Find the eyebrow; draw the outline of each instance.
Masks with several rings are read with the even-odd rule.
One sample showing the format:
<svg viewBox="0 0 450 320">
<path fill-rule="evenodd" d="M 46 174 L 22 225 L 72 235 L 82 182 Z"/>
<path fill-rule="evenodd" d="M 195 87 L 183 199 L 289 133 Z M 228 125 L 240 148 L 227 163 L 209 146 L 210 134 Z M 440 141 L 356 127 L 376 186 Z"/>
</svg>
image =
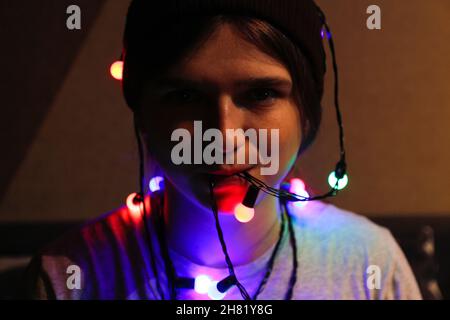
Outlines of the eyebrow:
<svg viewBox="0 0 450 320">
<path fill-rule="evenodd" d="M 252 77 L 245 79 L 239 80 L 234 83 L 235 87 L 279 87 L 292 88 L 292 81 L 286 78 L 280 77 L 268 77 Z M 181 78 L 179 77 L 167 76 L 160 79 L 156 82 L 156 86 L 163 87 L 185 87 L 183 86 L 192 87 L 209 87 L 212 85 L 207 82 Z"/>
<path fill-rule="evenodd" d="M 235 86 L 241 87 L 245 86 L 252 87 L 263 87 L 268 86 L 268 87 L 272 86 L 285 87 L 291 87 L 292 83 L 289 79 L 277 77 L 260 77 L 262 78 L 250 77 L 252 78 L 237 81 Z"/>
</svg>

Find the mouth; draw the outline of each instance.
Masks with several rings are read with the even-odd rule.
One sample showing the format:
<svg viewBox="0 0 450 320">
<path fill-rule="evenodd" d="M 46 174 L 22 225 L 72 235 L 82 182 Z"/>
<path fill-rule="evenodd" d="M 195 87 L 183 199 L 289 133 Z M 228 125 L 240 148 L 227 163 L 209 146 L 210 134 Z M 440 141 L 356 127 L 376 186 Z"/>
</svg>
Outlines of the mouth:
<svg viewBox="0 0 450 320">
<path fill-rule="evenodd" d="M 237 205 L 242 202 L 249 184 L 247 180 L 237 174 L 248 170 L 246 170 L 237 170 L 215 171 L 207 174 L 207 179 L 212 183 L 213 187 L 212 191 L 219 211 L 224 214 L 234 214 L 234 210 Z"/>
<path fill-rule="evenodd" d="M 249 182 L 237 174 L 250 170 L 254 167 L 247 167 L 245 168 L 231 168 L 221 169 L 213 171 L 206 173 L 207 178 L 211 179 L 214 184 L 214 191 L 225 191 L 229 188 L 235 186 L 246 186 Z"/>
<path fill-rule="evenodd" d="M 232 174 L 234 175 L 210 175 L 210 177 L 213 181 L 214 185 L 214 190 L 216 191 L 223 190 L 229 187 L 244 185 L 248 182 L 247 181 L 239 176 Z"/>
<path fill-rule="evenodd" d="M 229 176 L 253 169 L 257 165 L 247 166 L 242 166 L 244 165 L 238 166 L 232 166 L 234 167 L 223 165 L 218 167 L 218 168 L 214 170 L 208 171 L 205 173 L 212 175 L 220 175 Z"/>
</svg>

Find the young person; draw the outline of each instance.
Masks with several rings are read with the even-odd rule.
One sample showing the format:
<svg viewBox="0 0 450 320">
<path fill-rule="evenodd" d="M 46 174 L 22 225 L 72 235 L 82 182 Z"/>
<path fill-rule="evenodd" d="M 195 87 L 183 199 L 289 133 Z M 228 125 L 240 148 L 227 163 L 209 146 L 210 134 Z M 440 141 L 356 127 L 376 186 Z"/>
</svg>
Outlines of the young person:
<svg viewBox="0 0 450 320">
<path fill-rule="evenodd" d="M 259 191 L 254 200 L 254 217 L 244 224 L 232 214 L 249 192 L 251 183 L 246 177 L 253 177 L 278 190 L 295 163 L 314 140 L 320 124 L 325 66 L 325 56 L 322 36 L 323 16 L 312 0 L 251 1 L 247 0 L 177 0 L 151 1 L 134 0 L 129 8 L 124 38 L 124 96 L 134 115 L 136 132 L 141 148 L 141 186 L 157 173 L 164 179 L 164 189 L 151 194 L 145 187 L 146 200 L 142 203 L 142 197 L 135 197 L 131 203 L 100 217 L 43 249 L 34 259 L 29 270 L 29 292 L 32 297 L 44 299 L 420 299 L 421 295 L 406 259 L 389 231 L 356 214 L 322 201 L 310 201 L 303 207 L 289 206 L 278 197 Z M 174 133 L 178 128 L 195 136 L 195 121 L 201 121 L 203 130 L 214 128 L 225 136 L 228 129 L 266 129 L 272 139 L 272 129 L 278 129 L 277 171 L 273 174 L 262 175 L 263 164 L 233 164 L 174 164 Z M 251 143 L 245 139 L 234 148 L 221 150 L 224 155 L 236 153 L 244 147 L 247 160 Z M 68 268 L 80 275 L 79 283 L 67 273 Z"/>
</svg>

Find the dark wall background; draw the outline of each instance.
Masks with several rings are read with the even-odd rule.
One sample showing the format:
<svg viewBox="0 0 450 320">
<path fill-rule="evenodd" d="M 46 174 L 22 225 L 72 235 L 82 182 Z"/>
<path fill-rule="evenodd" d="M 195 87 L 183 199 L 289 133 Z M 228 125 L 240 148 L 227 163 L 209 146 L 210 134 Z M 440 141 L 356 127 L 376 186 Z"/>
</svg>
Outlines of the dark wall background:
<svg viewBox="0 0 450 320">
<path fill-rule="evenodd" d="M 14 1 L 0 0 L 0 36 L 2 40 L 1 79 L 1 136 L 0 222 L 15 222 L 89 219 L 121 205 L 128 194 L 136 189 L 137 166 L 131 116 L 122 98 L 119 84 L 108 76 L 109 65 L 120 55 L 123 24 L 129 0 L 76 0 Z M 340 73 L 341 99 L 348 153 L 350 185 L 332 201 L 340 206 L 360 213 L 380 216 L 393 215 L 448 215 L 450 211 L 450 168 L 450 89 L 449 83 L 450 57 L 450 2 L 446 0 L 412 1 L 317 0 L 327 15 L 334 34 Z M 298 162 L 297 172 L 316 189 L 326 190 L 326 179 L 338 158 L 337 132 L 332 101 L 332 76 L 328 73 L 324 104 L 324 121 L 318 140 Z M 66 30 L 66 7 L 71 4 L 80 5 L 82 12 L 82 28 L 79 32 Z M 380 5 L 382 12 L 382 30 L 371 31 L 366 28 L 366 8 L 372 4 Z"/>
</svg>

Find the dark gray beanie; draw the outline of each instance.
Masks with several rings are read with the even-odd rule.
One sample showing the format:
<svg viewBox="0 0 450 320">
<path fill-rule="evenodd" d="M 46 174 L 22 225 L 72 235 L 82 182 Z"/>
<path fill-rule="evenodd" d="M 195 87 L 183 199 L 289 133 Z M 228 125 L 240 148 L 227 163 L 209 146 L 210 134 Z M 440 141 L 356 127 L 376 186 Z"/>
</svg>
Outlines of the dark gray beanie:
<svg viewBox="0 0 450 320">
<path fill-rule="evenodd" d="M 133 0 L 128 11 L 124 37 L 125 67 L 125 73 L 131 70 L 127 66 L 127 51 L 132 51 L 135 43 L 143 39 L 137 34 L 144 29 L 153 29 L 152 39 L 158 34 L 157 29 L 163 23 L 167 25 L 172 21 L 176 22 L 186 16 L 212 15 L 223 14 L 247 16 L 265 20 L 285 34 L 292 42 L 300 48 L 310 65 L 318 96 L 322 97 L 324 76 L 326 68 L 325 54 L 321 34 L 324 21 L 324 16 L 313 0 L 164 0 L 160 1 L 144 0 Z M 124 83 L 125 97 L 129 106 L 131 102 L 127 95 L 127 84 Z M 124 74 L 124 80 L 130 75 Z"/>
</svg>

